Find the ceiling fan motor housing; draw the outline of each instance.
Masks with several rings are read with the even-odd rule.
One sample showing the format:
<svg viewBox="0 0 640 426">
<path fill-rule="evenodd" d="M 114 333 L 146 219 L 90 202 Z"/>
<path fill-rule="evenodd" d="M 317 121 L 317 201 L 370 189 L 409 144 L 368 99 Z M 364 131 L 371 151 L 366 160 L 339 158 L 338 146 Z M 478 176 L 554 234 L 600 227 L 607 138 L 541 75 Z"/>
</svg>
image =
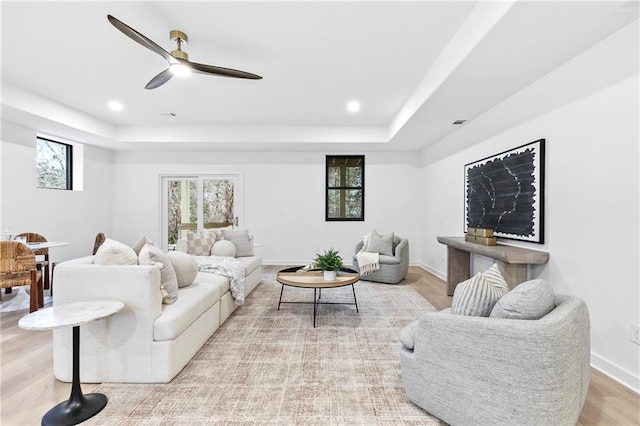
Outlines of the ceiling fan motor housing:
<svg viewBox="0 0 640 426">
<path fill-rule="evenodd" d="M 188 54 L 181 50 L 181 45 L 184 41 L 184 43 L 188 43 L 188 36 L 184 33 L 178 30 L 170 30 L 170 40 L 177 42 L 177 49 L 171 51 L 171 55 L 176 58 L 183 59 L 188 61 Z"/>
</svg>

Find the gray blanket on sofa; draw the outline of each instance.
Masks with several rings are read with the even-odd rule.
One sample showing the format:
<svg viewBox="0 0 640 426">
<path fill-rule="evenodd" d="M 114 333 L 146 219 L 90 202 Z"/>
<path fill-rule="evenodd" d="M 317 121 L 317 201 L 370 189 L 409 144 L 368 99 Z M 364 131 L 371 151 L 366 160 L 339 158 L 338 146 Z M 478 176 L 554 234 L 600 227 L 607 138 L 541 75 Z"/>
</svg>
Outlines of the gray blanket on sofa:
<svg viewBox="0 0 640 426">
<path fill-rule="evenodd" d="M 244 295 L 245 273 L 244 268 L 240 262 L 236 259 L 231 257 L 215 256 L 194 256 L 197 262 L 199 271 L 204 272 L 211 273 L 225 277 L 229 280 L 230 290 L 233 297 L 235 306 L 241 306 L 244 302 Z"/>
</svg>

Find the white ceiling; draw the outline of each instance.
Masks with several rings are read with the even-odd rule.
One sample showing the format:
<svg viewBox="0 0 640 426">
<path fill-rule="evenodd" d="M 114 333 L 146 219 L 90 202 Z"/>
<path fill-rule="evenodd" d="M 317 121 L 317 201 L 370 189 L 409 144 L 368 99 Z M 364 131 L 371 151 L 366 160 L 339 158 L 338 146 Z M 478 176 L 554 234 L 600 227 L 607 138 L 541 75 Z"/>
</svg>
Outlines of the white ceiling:
<svg viewBox="0 0 640 426">
<path fill-rule="evenodd" d="M 2 2 L 1 17 L 2 113 L 5 120 L 37 127 L 40 131 L 117 150 L 159 149 L 164 150 L 308 150 L 331 144 L 332 149 L 365 149 L 395 151 L 421 150 L 459 128 L 451 123 L 457 119 L 471 120 L 629 23 L 638 19 L 638 2 L 595 1 L 577 2 L 378 1 L 330 2 L 291 1 L 179 2 Z M 184 48 L 192 61 L 248 71 L 264 76 L 262 80 L 245 80 L 195 74 L 185 79 L 175 78 L 155 90 L 144 90 L 145 84 L 167 66 L 164 59 L 126 37 L 106 20 L 109 13 L 170 51 L 175 47 L 169 39 L 169 30 L 178 29 L 188 34 L 189 42 Z M 349 100 L 358 100 L 363 105 L 359 114 L 347 114 L 345 107 Z M 111 112 L 105 104 L 112 99 L 125 104 L 122 113 Z M 175 117 L 160 115 L 171 112 Z"/>
</svg>

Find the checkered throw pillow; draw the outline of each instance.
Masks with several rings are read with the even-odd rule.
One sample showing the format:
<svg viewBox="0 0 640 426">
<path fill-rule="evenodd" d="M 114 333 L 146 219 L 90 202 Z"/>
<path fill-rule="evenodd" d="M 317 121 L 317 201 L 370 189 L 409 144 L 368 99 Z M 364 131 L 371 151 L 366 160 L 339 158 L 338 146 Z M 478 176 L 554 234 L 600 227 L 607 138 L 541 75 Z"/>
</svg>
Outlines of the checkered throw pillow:
<svg viewBox="0 0 640 426">
<path fill-rule="evenodd" d="M 217 241 L 213 233 L 207 232 L 200 234 L 189 232 L 187 234 L 187 252 L 192 255 L 199 256 L 209 256 L 212 245 Z"/>
</svg>

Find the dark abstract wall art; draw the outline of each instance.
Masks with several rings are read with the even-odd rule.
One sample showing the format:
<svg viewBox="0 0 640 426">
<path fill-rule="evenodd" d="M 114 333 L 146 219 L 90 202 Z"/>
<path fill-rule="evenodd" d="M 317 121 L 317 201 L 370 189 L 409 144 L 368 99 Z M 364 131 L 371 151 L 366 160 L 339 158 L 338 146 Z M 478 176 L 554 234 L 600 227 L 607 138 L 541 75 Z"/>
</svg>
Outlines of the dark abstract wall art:
<svg viewBox="0 0 640 426">
<path fill-rule="evenodd" d="M 536 141 L 490 157 L 465 165 L 465 233 L 468 227 L 488 228 L 493 229 L 495 236 L 544 244 L 544 138 Z"/>
</svg>

